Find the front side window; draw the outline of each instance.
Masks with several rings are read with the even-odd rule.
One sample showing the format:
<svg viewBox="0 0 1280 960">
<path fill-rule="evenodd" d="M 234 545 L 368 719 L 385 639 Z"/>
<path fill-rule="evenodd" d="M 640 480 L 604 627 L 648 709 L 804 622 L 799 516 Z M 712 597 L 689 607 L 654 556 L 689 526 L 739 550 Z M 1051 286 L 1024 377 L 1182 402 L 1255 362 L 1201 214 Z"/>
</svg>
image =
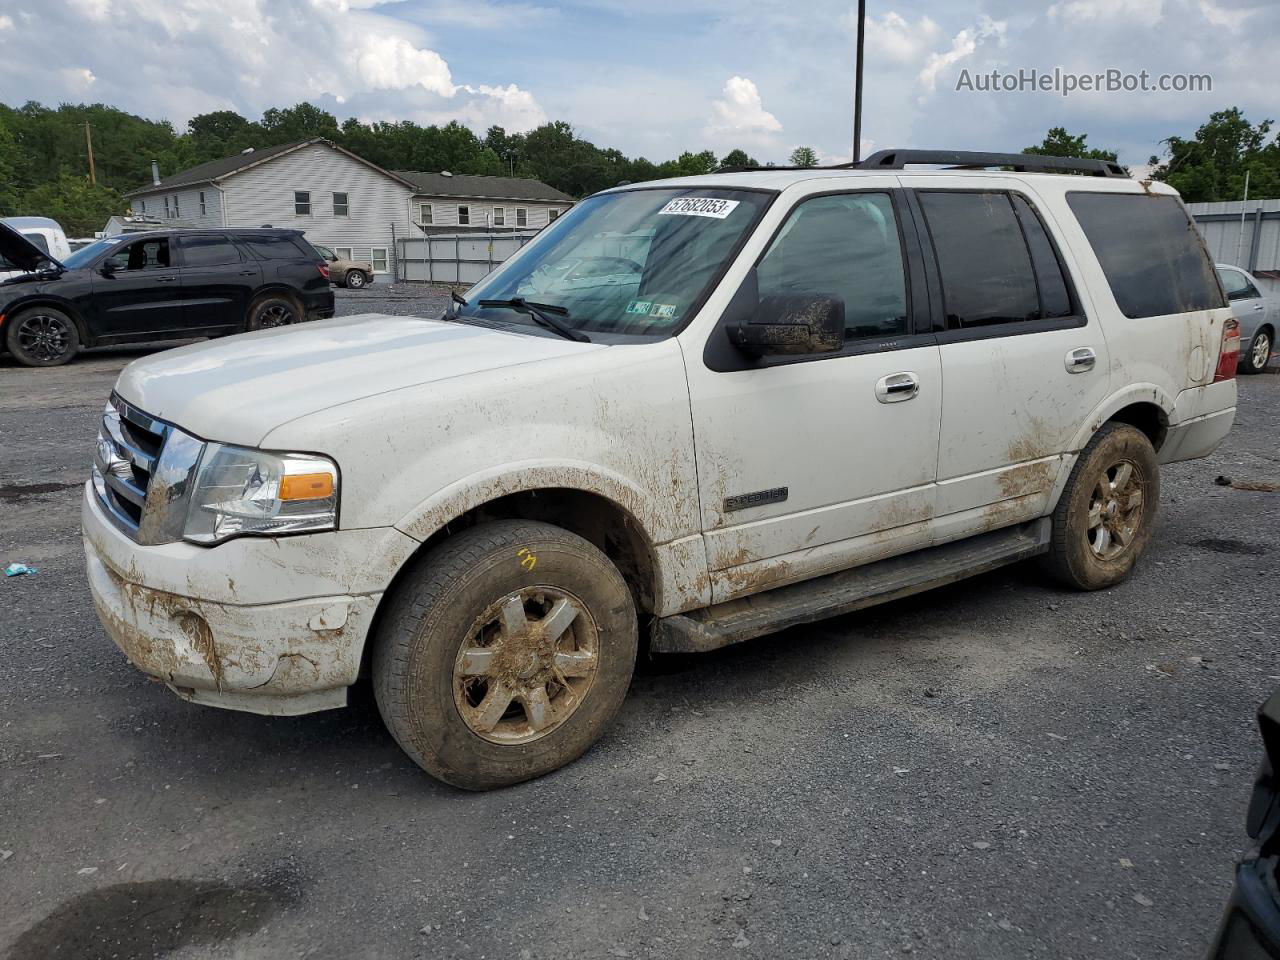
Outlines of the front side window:
<svg viewBox="0 0 1280 960">
<path fill-rule="evenodd" d="M 171 265 L 169 241 L 166 237 L 134 241 L 120 248 L 105 260 L 117 271 L 139 271 L 155 269 L 168 269 Z"/>
<path fill-rule="evenodd" d="M 1233 301 L 1260 297 L 1260 294 L 1245 274 L 1238 270 L 1227 268 L 1219 268 L 1217 272 L 1229 300 Z"/>
<path fill-rule="evenodd" d="M 516 226 L 527 226 L 527 209 L 523 208 L 517 208 L 515 212 L 516 214 Z"/>
<path fill-rule="evenodd" d="M 563 309 L 556 319 L 594 338 L 616 343 L 670 337 L 689 320 L 772 199 L 771 193 L 724 188 L 688 187 L 681 189 L 638 189 L 597 195 L 582 202 L 529 242 L 517 255 L 470 290 L 460 314 L 498 323 L 535 326 L 531 318 L 509 309 L 479 306 L 481 299 L 506 300 L 517 297 Z"/>
<path fill-rule="evenodd" d="M 923 191 L 919 195 L 941 275 L 947 329 L 955 329 L 1030 321 L 1042 316 L 1032 260 L 1009 195 L 1002 192 L 967 192 Z"/>
<path fill-rule="evenodd" d="M 433 205 L 430 203 L 420 203 L 420 213 L 419 222 L 423 225 L 429 225 L 433 224 Z"/>
<path fill-rule="evenodd" d="M 349 209 L 348 194 L 344 192 L 340 193 L 335 192 L 332 196 L 333 210 L 333 215 L 336 217 L 340 216 L 344 217 L 349 216 Z"/>
<path fill-rule="evenodd" d="M 310 215 L 311 211 L 310 192 L 306 191 L 294 191 L 294 197 L 295 215 L 301 216 Z"/>
<path fill-rule="evenodd" d="M 215 235 L 185 236 L 180 238 L 184 266 L 210 266 L 239 264 L 242 258 L 238 249 L 227 236 Z"/>
<path fill-rule="evenodd" d="M 505 209 L 502 207 L 493 207 L 493 226 L 505 226 Z"/>
<path fill-rule="evenodd" d="M 470 207 L 463 205 L 458 206 L 457 219 L 458 224 L 463 225 L 470 225 Z"/>
<path fill-rule="evenodd" d="M 386 273 L 388 270 L 388 250 L 384 247 L 373 247 L 371 250 L 371 260 L 374 273 Z"/>
<path fill-rule="evenodd" d="M 1128 319 L 1163 316 L 1226 306 L 1219 286 L 1214 277 L 1214 270 L 1196 227 L 1176 197 L 1161 194 L 1070 192 L 1066 198 L 1100 263 L 1118 307 Z"/>
<path fill-rule="evenodd" d="M 885 193 L 859 193 L 818 197 L 801 202 L 789 216 L 756 269 L 761 304 L 769 298 L 819 297 L 836 299 L 843 305 L 846 340 L 886 337 L 908 332 L 906 281 L 898 225 L 891 197 Z"/>
</svg>

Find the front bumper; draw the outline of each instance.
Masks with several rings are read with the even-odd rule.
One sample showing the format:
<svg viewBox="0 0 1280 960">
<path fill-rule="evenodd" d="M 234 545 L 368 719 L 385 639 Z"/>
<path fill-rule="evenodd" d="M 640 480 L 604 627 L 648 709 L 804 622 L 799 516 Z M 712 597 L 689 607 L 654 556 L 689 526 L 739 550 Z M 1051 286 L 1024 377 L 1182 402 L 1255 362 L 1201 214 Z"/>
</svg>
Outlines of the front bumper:
<svg viewBox="0 0 1280 960">
<path fill-rule="evenodd" d="M 346 705 L 346 688 L 356 680 L 370 626 L 383 589 L 417 543 L 394 529 L 362 530 L 279 538 L 245 538 L 210 549 L 182 543 L 142 547 L 108 521 L 90 485 L 86 485 L 82 523 L 88 578 L 96 611 L 108 635 L 135 666 L 193 702 L 274 715 L 306 713 Z"/>
</svg>

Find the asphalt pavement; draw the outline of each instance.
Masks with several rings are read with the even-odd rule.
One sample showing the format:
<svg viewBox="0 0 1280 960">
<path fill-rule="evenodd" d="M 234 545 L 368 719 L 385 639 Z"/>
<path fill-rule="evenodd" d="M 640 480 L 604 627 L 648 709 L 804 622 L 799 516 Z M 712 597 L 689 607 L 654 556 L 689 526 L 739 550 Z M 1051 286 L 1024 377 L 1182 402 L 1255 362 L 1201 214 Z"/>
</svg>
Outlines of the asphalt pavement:
<svg viewBox="0 0 1280 960">
<path fill-rule="evenodd" d="M 39 573 L 0 580 L 0 956 L 235 958 L 654 958 L 773 957 L 1176 958 L 1201 956 L 1228 891 L 1259 745 L 1252 715 L 1280 679 L 1276 586 L 1280 494 L 1216 485 L 1218 475 L 1262 487 L 1280 482 L 1280 375 L 1243 378 L 1235 432 L 1212 458 L 1166 467 L 1157 535 L 1132 580 L 1102 594 L 1069 593 L 1048 585 L 1028 563 L 895 603 L 710 654 L 666 659 L 638 675 L 616 725 L 584 759 L 544 779 L 485 795 L 463 793 L 431 780 L 403 755 L 383 728 L 367 684 L 357 688 L 347 709 L 298 718 L 267 718 L 188 705 L 134 670 L 103 634 L 91 608 L 78 537 L 78 508 L 103 400 L 135 349 L 97 351 L 64 368 L 28 371 L 0 358 L 0 563 L 28 561 Z M 427 312 L 444 305 L 378 286 L 339 295 L 340 312 Z"/>
</svg>

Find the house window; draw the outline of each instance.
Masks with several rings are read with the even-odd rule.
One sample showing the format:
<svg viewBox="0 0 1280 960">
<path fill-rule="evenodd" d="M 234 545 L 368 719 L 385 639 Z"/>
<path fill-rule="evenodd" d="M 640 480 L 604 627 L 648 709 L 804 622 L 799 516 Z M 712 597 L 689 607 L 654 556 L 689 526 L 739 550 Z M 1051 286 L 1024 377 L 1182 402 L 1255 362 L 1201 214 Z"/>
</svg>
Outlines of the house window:
<svg viewBox="0 0 1280 960">
<path fill-rule="evenodd" d="M 433 222 L 433 205 L 430 203 L 420 203 L 420 224 L 425 225 L 431 225 Z"/>
<path fill-rule="evenodd" d="M 493 218 L 492 222 L 494 226 L 505 226 L 505 209 L 502 207 L 493 207 Z"/>
<path fill-rule="evenodd" d="M 199 207 L 201 216 L 206 215 L 207 211 L 206 204 L 205 192 L 201 191 L 199 194 Z"/>
<path fill-rule="evenodd" d="M 146 203 L 145 199 L 140 201 L 140 213 L 145 214 L 146 212 Z"/>
<path fill-rule="evenodd" d="M 306 191 L 294 191 L 294 197 L 295 215 L 302 216 L 309 216 L 311 212 L 310 192 Z"/>
<path fill-rule="evenodd" d="M 388 251 L 386 247 L 371 247 L 371 261 L 374 273 L 386 273 L 388 270 Z"/>
<path fill-rule="evenodd" d="M 174 218 L 180 217 L 179 199 L 178 195 L 174 195 L 173 200 L 173 204 Z"/>
<path fill-rule="evenodd" d="M 559 215 L 560 211 L 554 208 L 550 208 L 548 211 L 548 222 L 553 221 L 557 219 Z"/>
<path fill-rule="evenodd" d="M 469 206 L 461 205 L 458 207 L 457 218 L 458 225 L 470 225 L 470 210 Z"/>
<path fill-rule="evenodd" d="M 334 250 L 335 257 L 340 260 L 353 260 L 353 252 L 352 248 L 346 247 L 335 247 Z"/>
<path fill-rule="evenodd" d="M 171 209 L 170 198 L 166 195 L 164 198 L 164 216 L 167 220 L 167 218 L 171 218 Z"/>
<path fill-rule="evenodd" d="M 349 215 L 348 194 L 344 192 L 340 193 L 333 193 L 333 214 L 335 217 L 340 216 L 345 217 Z"/>
<path fill-rule="evenodd" d="M 516 225 L 519 227 L 527 226 L 527 210 L 524 208 L 516 208 Z"/>
</svg>

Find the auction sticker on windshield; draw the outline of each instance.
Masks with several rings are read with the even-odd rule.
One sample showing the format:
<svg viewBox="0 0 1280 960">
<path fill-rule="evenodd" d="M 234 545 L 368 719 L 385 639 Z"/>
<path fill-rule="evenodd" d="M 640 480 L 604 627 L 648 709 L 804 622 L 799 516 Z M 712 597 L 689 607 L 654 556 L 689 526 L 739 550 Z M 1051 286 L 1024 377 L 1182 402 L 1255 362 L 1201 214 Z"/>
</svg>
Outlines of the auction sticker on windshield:
<svg viewBox="0 0 1280 960">
<path fill-rule="evenodd" d="M 679 197 L 671 200 L 659 211 L 659 215 L 677 215 L 706 217 L 718 219 L 725 219 L 741 201 L 706 197 Z"/>
</svg>

